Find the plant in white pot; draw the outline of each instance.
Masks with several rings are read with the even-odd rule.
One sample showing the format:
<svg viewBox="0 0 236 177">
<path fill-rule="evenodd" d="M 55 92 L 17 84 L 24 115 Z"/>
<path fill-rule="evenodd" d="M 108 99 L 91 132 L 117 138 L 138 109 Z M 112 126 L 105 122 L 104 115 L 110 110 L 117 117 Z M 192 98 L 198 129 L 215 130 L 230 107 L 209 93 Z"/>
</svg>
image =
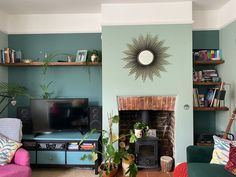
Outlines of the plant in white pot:
<svg viewBox="0 0 236 177">
<path fill-rule="evenodd" d="M 141 122 L 136 122 L 134 125 L 134 133 L 137 138 L 143 138 L 141 137 L 146 136 L 147 133 L 149 128 L 145 123 Z"/>
</svg>

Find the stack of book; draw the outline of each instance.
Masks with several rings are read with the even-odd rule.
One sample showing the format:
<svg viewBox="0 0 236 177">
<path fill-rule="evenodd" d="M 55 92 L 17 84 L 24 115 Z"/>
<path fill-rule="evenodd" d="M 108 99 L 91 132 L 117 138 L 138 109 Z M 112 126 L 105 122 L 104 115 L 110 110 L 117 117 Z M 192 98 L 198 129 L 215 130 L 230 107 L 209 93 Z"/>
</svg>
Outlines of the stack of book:
<svg viewBox="0 0 236 177">
<path fill-rule="evenodd" d="M 220 50 L 201 50 L 199 51 L 195 51 L 193 52 L 193 56 L 194 60 L 221 60 L 222 58 L 222 51 Z"/>
<path fill-rule="evenodd" d="M 16 51 L 10 48 L 4 48 L 0 50 L 0 55 L 1 53 L 0 58 L 0 63 L 6 64 L 9 63 L 15 63 L 16 61 Z"/>
<path fill-rule="evenodd" d="M 79 147 L 78 142 L 72 142 L 68 144 L 68 150 L 79 150 Z"/>
<path fill-rule="evenodd" d="M 214 69 L 208 69 L 206 70 L 194 71 L 193 76 L 193 81 L 198 82 L 209 82 L 213 81 L 214 76 L 215 77 L 218 77 L 218 74 L 216 70 Z"/>
<path fill-rule="evenodd" d="M 90 150 L 96 147 L 97 146 L 93 143 L 83 143 L 80 145 L 80 149 L 83 150 Z"/>
</svg>

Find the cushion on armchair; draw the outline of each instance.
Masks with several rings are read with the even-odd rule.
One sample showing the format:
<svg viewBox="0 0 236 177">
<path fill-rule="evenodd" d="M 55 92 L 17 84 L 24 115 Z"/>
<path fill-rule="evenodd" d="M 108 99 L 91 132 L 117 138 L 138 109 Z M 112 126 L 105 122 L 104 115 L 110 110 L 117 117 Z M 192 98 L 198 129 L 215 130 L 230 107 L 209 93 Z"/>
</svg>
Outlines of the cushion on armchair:
<svg viewBox="0 0 236 177">
<path fill-rule="evenodd" d="M 20 119 L 14 118 L 0 118 L 0 133 L 6 136 L 10 139 L 15 141 L 20 142 L 22 138 L 22 123 Z"/>
<path fill-rule="evenodd" d="M 213 147 L 196 146 L 190 145 L 192 146 L 188 146 L 186 152 L 187 150 L 187 162 L 190 163 L 196 162 L 197 163 L 209 163 L 212 157 L 212 155 Z"/>
<path fill-rule="evenodd" d="M 228 163 L 229 157 L 229 152 L 230 144 L 234 144 L 232 145 L 236 146 L 236 141 L 232 141 L 215 136 L 213 136 L 214 142 L 214 149 L 210 163 L 217 164 L 226 165 L 227 161 Z"/>
<path fill-rule="evenodd" d="M 18 142 L 12 140 L 1 134 L 0 135 L 0 165 L 4 165 L 11 162 L 12 158 L 13 158 L 16 151 L 22 144 Z"/>
<path fill-rule="evenodd" d="M 22 148 L 19 148 L 16 152 L 13 159 L 11 163 L 12 163 L 23 166 L 30 166 L 30 155 L 28 151 Z"/>
<path fill-rule="evenodd" d="M 188 163 L 188 177 L 235 177 L 235 176 L 226 170 L 224 169 L 224 165 L 215 164 L 203 163 Z"/>
<path fill-rule="evenodd" d="M 232 174 L 236 175 L 236 147 L 231 144 L 230 145 L 229 160 L 225 166 L 225 169 L 232 173 Z"/>
</svg>

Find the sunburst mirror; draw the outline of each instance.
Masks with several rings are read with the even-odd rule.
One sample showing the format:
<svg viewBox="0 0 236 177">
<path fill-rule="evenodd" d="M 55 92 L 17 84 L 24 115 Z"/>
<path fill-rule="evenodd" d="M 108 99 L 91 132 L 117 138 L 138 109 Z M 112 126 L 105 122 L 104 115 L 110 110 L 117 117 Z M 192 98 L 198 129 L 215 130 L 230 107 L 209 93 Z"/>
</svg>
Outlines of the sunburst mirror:
<svg viewBox="0 0 236 177">
<path fill-rule="evenodd" d="M 164 41 L 163 40 L 159 41 L 158 36 L 152 36 L 149 34 L 145 35 L 147 36 L 139 35 L 138 39 L 133 38 L 131 44 L 127 44 L 128 50 L 125 50 L 124 53 L 126 57 L 122 59 L 127 62 L 124 68 L 128 68 L 130 71 L 129 70 L 129 75 L 135 74 L 135 79 L 138 79 L 140 76 L 144 82 L 147 78 L 148 78 L 153 81 L 154 76 L 160 77 L 160 72 L 162 71 L 166 71 L 165 67 L 163 66 L 169 64 L 169 62 L 165 60 L 166 58 L 170 56 L 170 55 L 166 53 L 166 52 L 169 47 L 165 47 L 164 45 Z"/>
</svg>

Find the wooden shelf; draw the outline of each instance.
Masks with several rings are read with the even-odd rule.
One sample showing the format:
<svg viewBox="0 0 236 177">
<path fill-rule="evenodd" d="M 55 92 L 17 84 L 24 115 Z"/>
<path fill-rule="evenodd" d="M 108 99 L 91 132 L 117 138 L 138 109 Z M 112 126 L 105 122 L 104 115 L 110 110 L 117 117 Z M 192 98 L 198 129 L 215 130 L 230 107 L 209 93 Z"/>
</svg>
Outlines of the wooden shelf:
<svg viewBox="0 0 236 177">
<path fill-rule="evenodd" d="M 221 85 L 221 82 L 193 82 L 193 85 L 206 86 L 214 86 Z"/>
<path fill-rule="evenodd" d="M 193 107 L 193 110 L 196 111 L 227 111 L 230 109 L 227 107 Z"/>
<path fill-rule="evenodd" d="M 217 65 L 222 64 L 226 61 L 222 60 L 204 60 L 200 61 L 196 60 L 194 61 L 194 65 Z"/>
<path fill-rule="evenodd" d="M 101 66 L 101 63 L 99 62 L 50 62 L 49 61 L 48 66 Z M 34 62 L 27 64 L 29 63 L 23 63 L 19 62 L 21 63 L 14 63 L 4 64 L 0 64 L 0 66 L 15 67 L 25 67 L 42 66 L 46 63 L 42 62 Z"/>
</svg>

